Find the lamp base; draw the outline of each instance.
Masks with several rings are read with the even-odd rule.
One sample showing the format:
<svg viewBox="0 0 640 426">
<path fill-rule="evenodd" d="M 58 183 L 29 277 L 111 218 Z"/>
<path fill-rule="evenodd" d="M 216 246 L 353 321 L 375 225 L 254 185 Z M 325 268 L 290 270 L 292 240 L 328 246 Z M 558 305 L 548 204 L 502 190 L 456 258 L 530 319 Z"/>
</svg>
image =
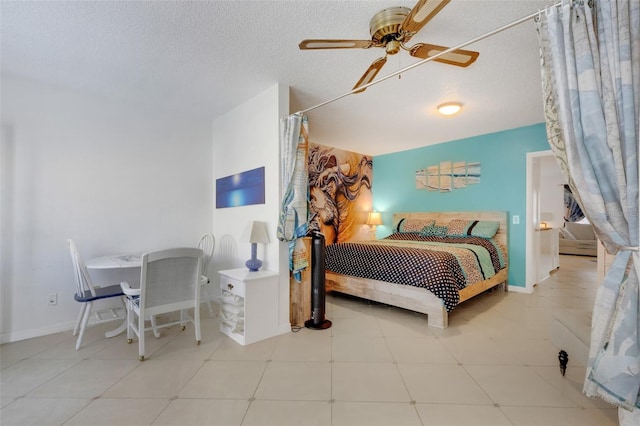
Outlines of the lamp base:
<svg viewBox="0 0 640 426">
<path fill-rule="evenodd" d="M 258 259 L 253 258 L 246 261 L 245 265 L 249 270 L 250 271 L 254 272 L 259 270 L 262 265 L 262 261 Z"/>
</svg>

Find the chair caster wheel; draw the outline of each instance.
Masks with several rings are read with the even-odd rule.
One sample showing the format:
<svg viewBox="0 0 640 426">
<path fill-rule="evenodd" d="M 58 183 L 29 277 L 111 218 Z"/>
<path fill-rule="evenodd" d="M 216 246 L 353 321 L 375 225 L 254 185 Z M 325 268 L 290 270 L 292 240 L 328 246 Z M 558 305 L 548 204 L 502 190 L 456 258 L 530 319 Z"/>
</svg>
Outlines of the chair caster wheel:
<svg viewBox="0 0 640 426">
<path fill-rule="evenodd" d="M 140 356 L 138 357 L 139 361 L 144 361 L 144 356 Z"/>
<path fill-rule="evenodd" d="M 127 343 L 130 344 L 132 343 L 132 339 L 127 339 Z"/>
<path fill-rule="evenodd" d="M 183 325 L 182 327 L 181 325 L 181 329 L 183 332 L 186 328 L 187 327 Z"/>
<path fill-rule="evenodd" d="M 199 346 L 201 344 L 201 340 L 197 340 L 197 345 Z"/>
</svg>

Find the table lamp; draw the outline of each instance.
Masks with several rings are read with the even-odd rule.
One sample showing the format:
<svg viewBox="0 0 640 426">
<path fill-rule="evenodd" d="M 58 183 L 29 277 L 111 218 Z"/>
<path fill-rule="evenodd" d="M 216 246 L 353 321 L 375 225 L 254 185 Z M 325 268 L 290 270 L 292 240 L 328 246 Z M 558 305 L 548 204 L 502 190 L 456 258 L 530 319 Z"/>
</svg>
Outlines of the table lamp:
<svg viewBox="0 0 640 426">
<path fill-rule="evenodd" d="M 249 222 L 249 224 L 245 232 L 245 240 L 248 240 L 251 244 L 251 258 L 244 263 L 248 269 L 254 272 L 259 270 L 262 265 L 262 261 L 257 258 L 257 243 L 269 243 L 269 238 L 265 222 L 255 221 Z"/>
<path fill-rule="evenodd" d="M 383 224 L 381 214 L 382 213 L 373 211 L 374 212 L 369 212 L 367 217 L 366 224 L 370 226 L 371 227 L 370 234 L 371 237 L 375 238 L 376 232 L 376 226 L 379 225 Z"/>
<path fill-rule="evenodd" d="M 540 229 L 546 229 L 550 228 L 550 223 L 548 223 L 554 219 L 554 215 L 550 212 L 541 212 L 540 217 L 541 221 L 540 222 Z"/>
</svg>

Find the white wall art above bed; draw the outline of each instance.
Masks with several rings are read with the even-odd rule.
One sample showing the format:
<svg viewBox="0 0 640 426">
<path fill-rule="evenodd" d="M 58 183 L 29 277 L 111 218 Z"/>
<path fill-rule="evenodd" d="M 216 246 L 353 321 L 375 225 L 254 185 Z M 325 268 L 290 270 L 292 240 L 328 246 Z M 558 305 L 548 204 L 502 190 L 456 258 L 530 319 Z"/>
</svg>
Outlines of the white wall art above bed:
<svg viewBox="0 0 640 426">
<path fill-rule="evenodd" d="M 450 192 L 456 189 L 460 189 L 467 186 L 480 183 L 481 169 L 481 162 L 449 161 L 443 161 L 436 165 L 431 165 L 424 169 L 416 170 L 416 189 L 425 189 L 431 191 Z"/>
</svg>

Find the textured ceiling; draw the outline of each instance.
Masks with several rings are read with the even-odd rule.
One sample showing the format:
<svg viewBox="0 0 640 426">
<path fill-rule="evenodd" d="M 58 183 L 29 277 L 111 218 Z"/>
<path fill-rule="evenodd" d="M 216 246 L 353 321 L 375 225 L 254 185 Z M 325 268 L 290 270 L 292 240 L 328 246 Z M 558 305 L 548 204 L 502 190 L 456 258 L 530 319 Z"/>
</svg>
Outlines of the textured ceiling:
<svg viewBox="0 0 640 426">
<path fill-rule="evenodd" d="M 369 39 L 369 20 L 377 11 L 394 6 L 412 7 L 415 1 L 129 1 L 53 2 L 1 1 L 1 72 L 92 93 L 111 99 L 152 108 L 163 108 L 205 119 L 214 119 L 278 82 L 291 87 L 292 113 L 348 93 L 373 60 L 384 55 L 382 49 L 354 49 L 299 51 L 297 44 L 304 38 Z M 534 21 L 529 21 L 466 47 L 481 53 L 477 61 L 467 69 L 430 62 L 367 89 L 364 93 L 346 97 L 308 113 L 312 142 L 377 155 L 543 122 L 538 51 Z M 541 9 L 553 1 L 515 0 L 453 0 L 408 43 L 424 42 L 454 47 Z M 382 77 L 418 61 L 403 51 L 390 58 L 378 77 Z M 464 112 L 449 118 L 438 116 L 434 108 L 443 101 L 462 101 Z"/>
</svg>

